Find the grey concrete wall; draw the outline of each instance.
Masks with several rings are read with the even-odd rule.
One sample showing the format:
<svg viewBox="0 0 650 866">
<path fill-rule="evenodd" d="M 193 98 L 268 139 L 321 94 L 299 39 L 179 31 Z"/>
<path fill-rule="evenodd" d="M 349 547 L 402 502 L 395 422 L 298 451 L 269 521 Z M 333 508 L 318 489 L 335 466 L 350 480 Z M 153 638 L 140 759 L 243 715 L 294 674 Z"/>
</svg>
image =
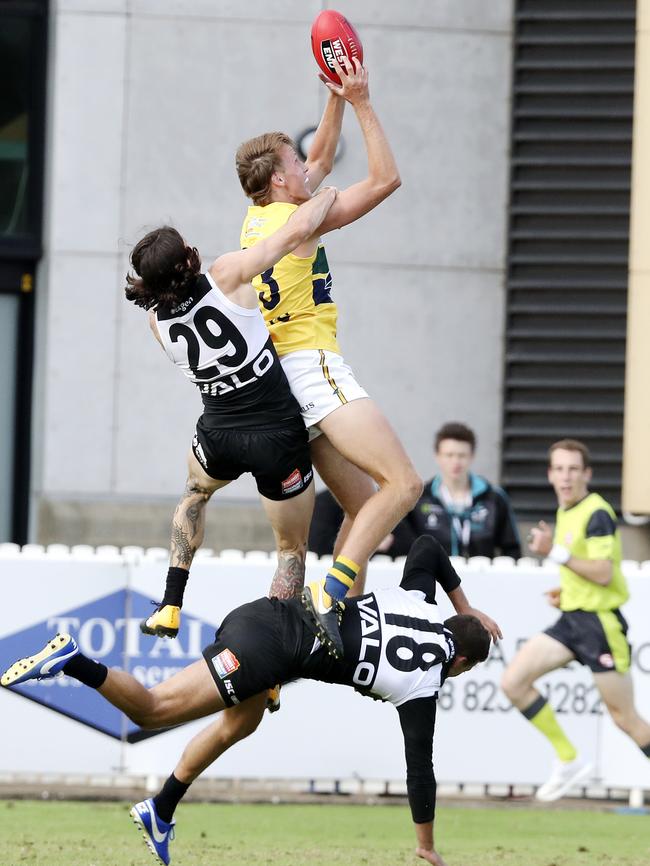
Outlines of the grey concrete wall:
<svg viewBox="0 0 650 866">
<path fill-rule="evenodd" d="M 34 493 L 34 513 L 43 515 L 42 538 L 50 525 L 65 536 L 65 515 L 92 502 L 112 520 L 119 518 L 121 502 L 168 503 L 183 487 L 185 454 L 200 405 L 197 393 L 169 363 L 148 332 L 145 314 L 125 302 L 122 293 L 128 250 L 146 229 L 170 221 L 202 252 L 205 262 L 236 245 L 246 204 L 234 173 L 234 150 L 243 139 L 272 128 L 295 134 L 318 121 L 327 94 L 316 76 L 309 44 L 310 21 L 325 4 L 311 0 L 250 0 L 58 0 L 52 15 L 46 250 L 39 286 Z M 431 432 L 446 419 L 466 420 L 479 436 L 478 471 L 498 476 L 501 405 L 503 295 L 509 123 L 511 0 L 409 0 L 341 0 L 334 5 L 352 19 L 362 35 L 374 103 L 393 144 L 404 186 L 374 213 L 326 239 L 340 317 L 340 337 L 344 352 L 364 386 L 388 414 L 423 476 L 431 474 Z M 366 159 L 351 110 L 343 123 L 347 152 L 330 179 L 341 188 L 364 175 Z M 246 478 L 221 493 L 221 501 L 254 501 L 254 485 Z"/>
</svg>

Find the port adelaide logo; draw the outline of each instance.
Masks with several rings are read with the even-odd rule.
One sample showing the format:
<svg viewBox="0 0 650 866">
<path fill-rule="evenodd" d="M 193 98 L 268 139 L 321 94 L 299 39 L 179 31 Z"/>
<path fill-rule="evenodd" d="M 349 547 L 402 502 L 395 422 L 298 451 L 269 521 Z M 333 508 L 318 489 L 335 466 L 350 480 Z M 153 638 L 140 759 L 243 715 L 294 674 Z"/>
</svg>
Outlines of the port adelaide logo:
<svg viewBox="0 0 650 866">
<path fill-rule="evenodd" d="M 146 687 L 151 687 L 167 679 L 192 662 L 202 657 L 202 648 L 213 639 L 216 626 L 194 617 L 184 609 L 180 631 L 176 639 L 170 640 L 143 635 L 139 628 L 140 621 L 151 614 L 151 599 L 135 591 L 124 589 L 75 608 L 56 614 L 32 626 L 0 639 L 0 668 L 4 669 L 14 661 L 39 648 L 57 632 L 68 632 L 76 639 L 82 653 L 107 665 L 128 671 Z M 77 680 L 62 675 L 50 679 L 30 681 L 14 687 L 11 691 L 112 737 L 134 743 L 158 734 L 164 731 L 143 731 L 102 698 L 96 690 L 82 686 Z"/>
</svg>

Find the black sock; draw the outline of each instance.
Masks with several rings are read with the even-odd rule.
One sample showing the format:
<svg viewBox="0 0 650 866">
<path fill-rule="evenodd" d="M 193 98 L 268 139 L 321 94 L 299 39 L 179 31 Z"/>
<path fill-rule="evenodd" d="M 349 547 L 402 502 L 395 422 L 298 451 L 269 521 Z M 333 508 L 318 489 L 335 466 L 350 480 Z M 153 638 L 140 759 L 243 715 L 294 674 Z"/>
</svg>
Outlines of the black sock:
<svg viewBox="0 0 650 866">
<path fill-rule="evenodd" d="M 189 788 L 191 784 L 186 784 L 179 781 L 172 773 L 165 782 L 161 790 L 153 799 L 156 811 L 160 818 L 167 823 L 171 823 L 176 807 Z"/>
<path fill-rule="evenodd" d="M 649 743 L 644 746 L 640 747 L 642 752 L 643 752 L 646 757 L 650 758 L 650 743 Z"/>
<path fill-rule="evenodd" d="M 185 587 L 189 577 L 189 569 L 174 567 L 169 567 L 166 582 L 165 594 L 162 601 L 162 605 L 170 605 L 182 607 Z"/>
<path fill-rule="evenodd" d="M 99 662 L 90 659 L 80 653 L 73 657 L 64 665 L 63 670 L 65 674 L 78 680 L 85 685 L 94 688 L 99 688 L 105 681 L 108 671 L 107 666 Z"/>
</svg>

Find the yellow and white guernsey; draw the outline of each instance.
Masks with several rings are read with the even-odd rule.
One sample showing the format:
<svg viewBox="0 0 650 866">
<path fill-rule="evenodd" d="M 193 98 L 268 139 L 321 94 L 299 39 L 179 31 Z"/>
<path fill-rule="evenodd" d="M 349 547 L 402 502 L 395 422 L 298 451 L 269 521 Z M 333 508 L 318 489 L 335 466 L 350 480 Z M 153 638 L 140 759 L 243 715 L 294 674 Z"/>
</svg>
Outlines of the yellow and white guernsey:
<svg viewBox="0 0 650 866">
<path fill-rule="evenodd" d="M 337 309 L 330 296 L 332 280 L 324 247 L 320 242 L 314 255 L 308 258 L 300 258 L 290 253 L 274 266 L 252 280 L 258 295 L 260 307 L 278 356 L 305 349 L 322 349 L 341 354 L 336 338 Z M 240 242 L 241 248 L 250 248 L 282 227 L 297 208 L 293 203 L 275 202 L 265 206 L 250 206 L 243 224 Z"/>
</svg>

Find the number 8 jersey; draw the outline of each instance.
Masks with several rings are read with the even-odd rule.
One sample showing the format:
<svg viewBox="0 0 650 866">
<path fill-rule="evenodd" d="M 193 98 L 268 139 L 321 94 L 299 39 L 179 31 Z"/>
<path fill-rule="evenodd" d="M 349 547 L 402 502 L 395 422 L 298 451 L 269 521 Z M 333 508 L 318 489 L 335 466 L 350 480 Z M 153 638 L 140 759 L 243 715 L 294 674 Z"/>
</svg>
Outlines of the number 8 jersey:
<svg viewBox="0 0 650 866">
<path fill-rule="evenodd" d="M 345 647 L 345 659 L 350 663 L 346 680 L 358 690 L 369 695 L 392 703 L 397 706 L 414 699 L 437 696 L 455 654 L 452 636 L 440 621 L 437 605 L 425 602 L 423 592 L 396 588 L 382 590 L 354 599 L 346 599 L 347 634 L 343 635 Z"/>
<path fill-rule="evenodd" d="M 298 405 L 292 394 L 259 309 L 248 309 L 235 304 L 222 293 L 209 273 L 199 275 L 192 295 L 174 307 L 157 307 L 156 321 L 163 348 L 170 359 L 199 388 L 213 427 L 231 428 L 244 426 L 262 429 L 282 428 L 287 420 L 300 415 Z"/>
</svg>

